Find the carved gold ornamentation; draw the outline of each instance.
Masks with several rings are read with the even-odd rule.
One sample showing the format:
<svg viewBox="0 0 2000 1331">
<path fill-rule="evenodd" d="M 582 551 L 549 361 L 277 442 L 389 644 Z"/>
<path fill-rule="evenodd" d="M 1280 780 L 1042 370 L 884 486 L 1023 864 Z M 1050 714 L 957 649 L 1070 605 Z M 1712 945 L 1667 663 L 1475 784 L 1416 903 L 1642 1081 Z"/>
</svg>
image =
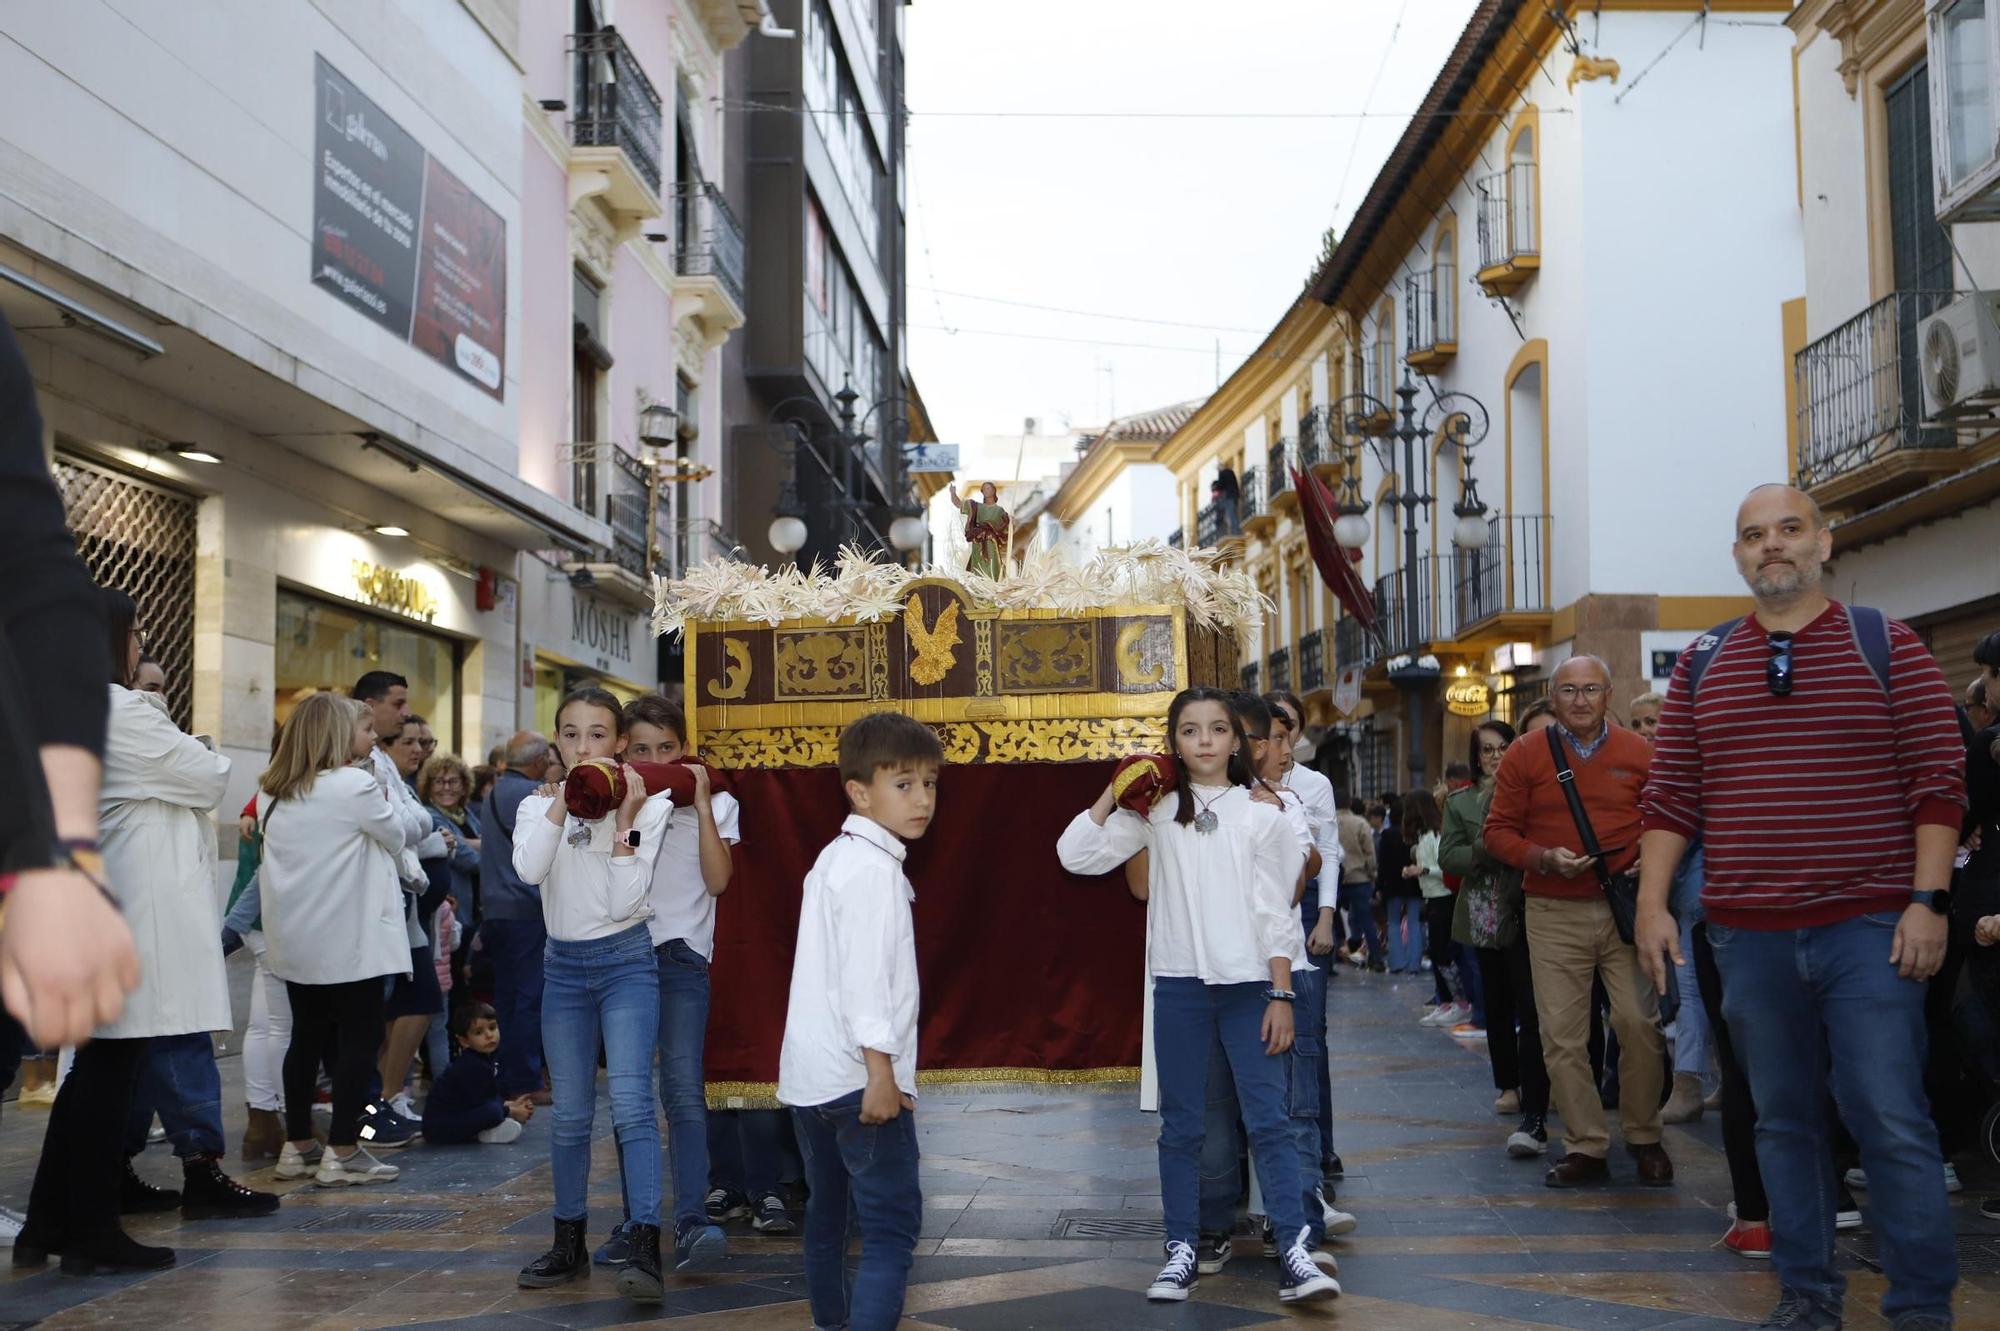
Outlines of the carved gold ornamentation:
<svg viewBox="0 0 2000 1331">
<path fill-rule="evenodd" d="M 711 680 L 706 684 L 708 695 L 713 699 L 721 701 L 737 700 L 746 696 L 752 670 L 751 657 L 747 642 L 742 638 L 727 636 L 722 639 L 721 650 L 726 664 L 722 680 Z"/>
<path fill-rule="evenodd" d="M 886 700 L 891 697 L 890 665 L 888 651 L 888 627 L 886 623 L 878 622 L 867 626 L 867 661 L 869 696 L 871 700 Z"/>
<path fill-rule="evenodd" d="M 960 606 L 955 600 L 944 607 L 928 629 L 924 624 L 920 599 L 914 594 L 908 598 L 903 619 L 905 633 L 915 654 L 909 668 L 910 679 L 921 685 L 934 685 L 945 679 L 955 665 L 955 656 L 952 649 L 962 643 L 958 630 Z"/>
<path fill-rule="evenodd" d="M 1096 688 L 1094 636 L 1091 622 L 1076 620 L 1054 620 L 1011 622 L 1000 621 L 998 643 L 999 685 L 1001 692 L 1051 692 L 1090 691 Z"/>
<path fill-rule="evenodd" d="M 1171 623 L 1164 619 L 1142 619 L 1128 622 L 1120 629 L 1115 646 L 1115 661 L 1118 672 L 1120 691 L 1155 691 L 1174 687 L 1169 675 L 1173 657 Z"/>
<path fill-rule="evenodd" d="M 974 620 L 975 648 L 975 693 L 989 697 L 994 691 L 993 647 L 993 620 L 988 617 Z"/>
<path fill-rule="evenodd" d="M 1600 78 L 1607 78 L 1614 84 L 1618 82 L 1621 70 L 1618 60 L 1577 54 L 1567 77 L 1568 90 L 1574 92 L 1576 85 L 1579 81 L 1593 81 Z"/>
<path fill-rule="evenodd" d="M 1157 752 L 1165 747 L 1164 718 L 1109 718 L 1070 720 L 949 722 L 935 725 L 949 762 L 997 764 L 1108 761 L 1139 753 Z M 712 731 L 703 737 L 703 757 L 724 769 L 774 769 L 836 765 L 840 725 L 803 725 L 797 726 Z"/>
<path fill-rule="evenodd" d="M 868 697 L 866 629 L 860 627 L 801 630 L 775 630 L 775 697 L 782 699 L 804 698 L 827 699 Z"/>
</svg>

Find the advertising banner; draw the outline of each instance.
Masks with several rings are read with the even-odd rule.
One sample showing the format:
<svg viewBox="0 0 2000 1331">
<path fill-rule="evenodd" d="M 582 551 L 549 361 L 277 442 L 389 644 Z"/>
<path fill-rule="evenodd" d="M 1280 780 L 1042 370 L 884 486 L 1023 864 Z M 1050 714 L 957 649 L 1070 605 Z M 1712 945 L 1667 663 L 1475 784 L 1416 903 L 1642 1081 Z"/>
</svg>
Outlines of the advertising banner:
<svg viewBox="0 0 2000 1331">
<path fill-rule="evenodd" d="M 505 221 L 331 64 L 316 55 L 316 95 L 313 283 L 499 398 L 503 396 L 506 262 Z"/>
</svg>

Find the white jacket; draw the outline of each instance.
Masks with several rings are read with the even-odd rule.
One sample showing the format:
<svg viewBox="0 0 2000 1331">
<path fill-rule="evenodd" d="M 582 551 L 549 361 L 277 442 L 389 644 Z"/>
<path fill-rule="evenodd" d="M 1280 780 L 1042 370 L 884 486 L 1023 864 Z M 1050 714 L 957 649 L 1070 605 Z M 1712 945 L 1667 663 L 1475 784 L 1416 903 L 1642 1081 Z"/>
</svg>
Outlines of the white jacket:
<svg viewBox="0 0 2000 1331">
<path fill-rule="evenodd" d="M 262 923 L 267 945 L 265 965 L 278 978 L 297 983 L 326 985 L 391 974 L 410 975 L 412 962 L 396 858 L 405 845 L 405 832 L 389 799 L 368 770 L 349 767 L 319 773 L 306 795 L 274 803 L 261 791 L 255 806 L 264 831 L 260 875 Z"/>
<path fill-rule="evenodd" d="M 140 962 L 140 979 L 117 1020 L 98 1028 L 98 1037 L 124 1039 L 231 1029 L 231 1007 L 220 942 L 220 915 L 215 876 L 215 828 L 208 814 L 223 798 L 231 762 L 177 729 L 161 696 L 112 685 L 100 799 L 100 835 L 109 883 L 122 902 Z"/>
<path fill-rule="evenodd" d="M 400 884 L 413 900 L 406 904 L 405 930 L 410 947 L 427 946 L 428 938 L 413 909 L 414 897 L 422 895 L 428 886 L 428 877 L 422 866 L 421 859 L 441 857 L 448 853 L 442 832 L 436 829 L 434 820 L 397 769 L 385 749 L 377 745 L 369 754 L 370 768 L 378 784 L 388 797 L 403 835 L 403 845 L 396 857 Z"/>
</svg>

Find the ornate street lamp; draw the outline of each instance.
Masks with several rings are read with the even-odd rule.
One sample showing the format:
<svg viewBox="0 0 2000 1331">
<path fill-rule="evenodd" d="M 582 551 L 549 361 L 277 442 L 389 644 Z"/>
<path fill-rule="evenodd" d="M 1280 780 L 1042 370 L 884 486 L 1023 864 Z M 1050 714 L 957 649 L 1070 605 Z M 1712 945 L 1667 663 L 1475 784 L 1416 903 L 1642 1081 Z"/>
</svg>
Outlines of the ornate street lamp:
<svg viewBox="0 0 2000 1331">
<path fill-rule="evenodd" d="M 804 547 L 810 536 L 807 510 L 799 496 L 797 462 L 802 451 L 822 468 L 836 493 L 829 503 L 844 538 L 906 553 L 921 547 L 929 532 L 911 495 L 901 453 L 913 405 L 901 396 L 886 398 L 857 413 L 860 396 L 848 383 L 834 397 L 835 415 L 830 428 L 814 429 L 806 422 L 824 414 L 817 398 L 793 397 L 775 405 L 767 418 L 781 430 L 785 443 L 776 445 L 787 463 L 786 477 L 769 534 L 772 549 L 789 557 Z M 876 506 L 865 497 L 865 451 L 876 438 L 870 426 L 884 439 L 881 477 L 891 521 L 885 536 L 868 514 Z M 826 455 L 812 445 L 816 438 L 824 442 Z"/>
</svg>

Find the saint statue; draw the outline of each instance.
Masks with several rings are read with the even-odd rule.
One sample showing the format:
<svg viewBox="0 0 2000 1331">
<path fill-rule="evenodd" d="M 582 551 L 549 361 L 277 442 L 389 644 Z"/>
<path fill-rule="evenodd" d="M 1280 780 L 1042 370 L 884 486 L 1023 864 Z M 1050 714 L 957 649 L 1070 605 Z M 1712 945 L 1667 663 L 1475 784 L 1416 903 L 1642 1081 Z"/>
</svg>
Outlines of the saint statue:
<svg viewBox="0 0 2000 1331">
<path fill-rule="evenodd" d="M 1003 577 L 1012 518 L 998 503 L 997 487 L 991 481 L 981 484 L 979 499 L 962 499 L 954 482 L 948 490 L 955 507 L 964 513 L 966 521 L 964 535 L 971 547 L 967 568 L 971 573 L 994 579 Z"/>
</svg>

